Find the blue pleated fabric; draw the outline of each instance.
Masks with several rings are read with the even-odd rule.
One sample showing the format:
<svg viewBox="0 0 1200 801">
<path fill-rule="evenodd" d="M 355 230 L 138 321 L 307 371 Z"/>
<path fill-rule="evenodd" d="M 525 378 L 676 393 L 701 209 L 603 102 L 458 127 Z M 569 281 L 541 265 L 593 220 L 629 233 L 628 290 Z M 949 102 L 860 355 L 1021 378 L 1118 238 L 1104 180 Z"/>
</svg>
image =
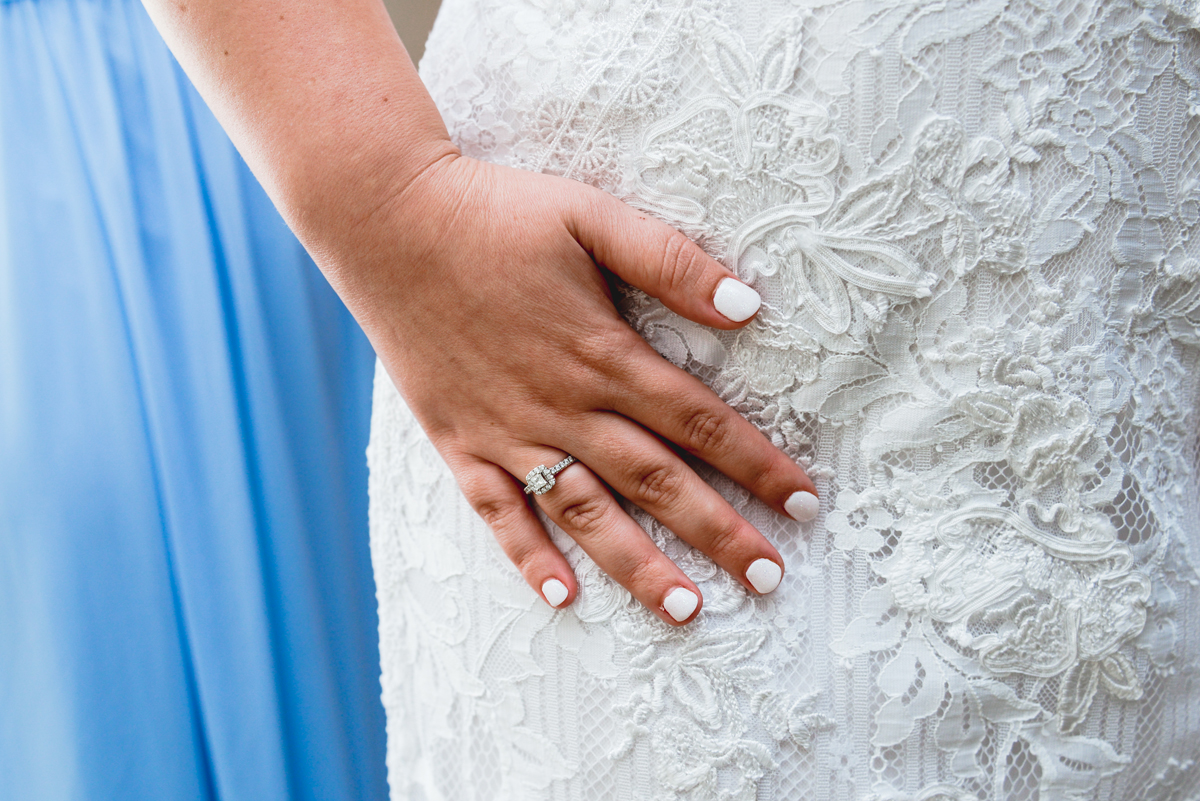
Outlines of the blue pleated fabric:
<svg viewBox="0 0 1200 801">
<path fill-rule="evenodd" d="M 374 590 L 367 545 L 366 462 L 372 356 L 363 336 L 269 202 L 135 0 L 18 0 L 0 3 L 0 800 L 381 799 L 386 795 Z"/>
</svg>

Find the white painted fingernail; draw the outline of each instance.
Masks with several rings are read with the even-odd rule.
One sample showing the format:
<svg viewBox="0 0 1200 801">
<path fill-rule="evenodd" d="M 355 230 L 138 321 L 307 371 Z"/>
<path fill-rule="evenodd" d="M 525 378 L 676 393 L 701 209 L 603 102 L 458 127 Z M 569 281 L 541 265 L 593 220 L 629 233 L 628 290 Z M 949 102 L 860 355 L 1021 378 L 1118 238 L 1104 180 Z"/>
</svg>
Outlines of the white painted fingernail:
<svg viewBox="0 0 1200 801">
<path fill-rule="evenodd" d="M 698 598 L 696 594 L 684 587 L 676 587 L 664 598 L 663 607 L 673 619 L 679 622 L 686 620 L 696 609 L 698 604 Z"/>
<path fill-rule="evenodd" d="M 541 589 L 546 600 L 551 606 L 556 608 L 560 606 L 567 597 L 568 593 L 567 587 L 558 579 L 552 578 L 544 582 Z"/>
<path fill-rule="evenodd" d="M 782 568 L 775 562 L 766 558 L 761 558 L 754 561 L 746 571 L 746 578 L 760 594 L 770 593 L 778 587 L 782 577 Z"/>
<path fill-rule="evenodd" d="M 813 494 L 806 491 L 799 491 L 794 493 L 785 501 L 784 508 L 791 517 L 800 522 L 808 522 L 816 518 L 819 511 L 819 499 Z"/>
<path fill-rule="evenodd" d="M 755 290 L 747 285 L 735 279 L 727 277 L 720 282 L 715 293 L 713 300 L 714 305 L 718 311 L 733 322 L 742 322 L 753 316 L 759 309 L 761 305 L 761 298 Z"/>
</svg>

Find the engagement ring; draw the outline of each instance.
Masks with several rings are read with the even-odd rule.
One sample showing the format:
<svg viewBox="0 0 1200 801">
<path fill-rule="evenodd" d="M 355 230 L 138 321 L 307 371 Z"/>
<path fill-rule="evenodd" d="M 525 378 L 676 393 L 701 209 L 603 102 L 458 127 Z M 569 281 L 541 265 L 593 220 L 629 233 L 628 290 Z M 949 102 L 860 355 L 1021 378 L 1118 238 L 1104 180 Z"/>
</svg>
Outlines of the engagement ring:
<svg viewBox="0 0 1200 801">
<path fill-rule="evenodd" d="M 526 477 L 524 491 L 527 495 L 531 493 L 541 495 L 549 491 L 555 484 L 555 476 L 569 465 L 576 461 L 575 457 L 569 455 L 565 458 L 551 467 L 540 465 L 531 470 Z"/>
</svg>

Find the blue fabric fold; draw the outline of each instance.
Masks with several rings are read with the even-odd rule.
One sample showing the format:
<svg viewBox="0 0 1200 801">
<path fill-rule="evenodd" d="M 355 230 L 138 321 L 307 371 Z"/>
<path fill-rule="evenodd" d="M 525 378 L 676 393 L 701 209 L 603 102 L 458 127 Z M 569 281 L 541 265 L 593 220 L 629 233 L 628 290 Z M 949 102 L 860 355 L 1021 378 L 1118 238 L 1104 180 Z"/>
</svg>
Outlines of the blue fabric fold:
<svg viewBox="0 0 1200 801">
<path fill-rule="evenodd" d="M 0 4 L 0 799 L 383 799 L 386 795 L 375 598 L 368 554 L 365 461 L 373 356 L 365 339 L 276 211 L 165 47 L 140 4 L 131 0 L 18 0 Z"/>
</svg>

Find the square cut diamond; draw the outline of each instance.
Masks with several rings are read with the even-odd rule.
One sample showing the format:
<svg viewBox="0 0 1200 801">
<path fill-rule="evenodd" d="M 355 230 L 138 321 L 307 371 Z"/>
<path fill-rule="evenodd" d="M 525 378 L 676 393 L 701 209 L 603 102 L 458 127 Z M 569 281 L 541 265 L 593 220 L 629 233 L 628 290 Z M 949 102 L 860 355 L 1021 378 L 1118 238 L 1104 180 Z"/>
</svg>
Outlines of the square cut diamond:
<svg viewBox="0 0 1200 801">
<path fill-rule="evenodd" d="M 527 489 L 535 494 L 543 494 L 553 487 L 555 480 L 554 476 L 550 472 L 549 468 L 543 465 L 537 467 L 530 471 L 526 478 Z"/>
</svg>

